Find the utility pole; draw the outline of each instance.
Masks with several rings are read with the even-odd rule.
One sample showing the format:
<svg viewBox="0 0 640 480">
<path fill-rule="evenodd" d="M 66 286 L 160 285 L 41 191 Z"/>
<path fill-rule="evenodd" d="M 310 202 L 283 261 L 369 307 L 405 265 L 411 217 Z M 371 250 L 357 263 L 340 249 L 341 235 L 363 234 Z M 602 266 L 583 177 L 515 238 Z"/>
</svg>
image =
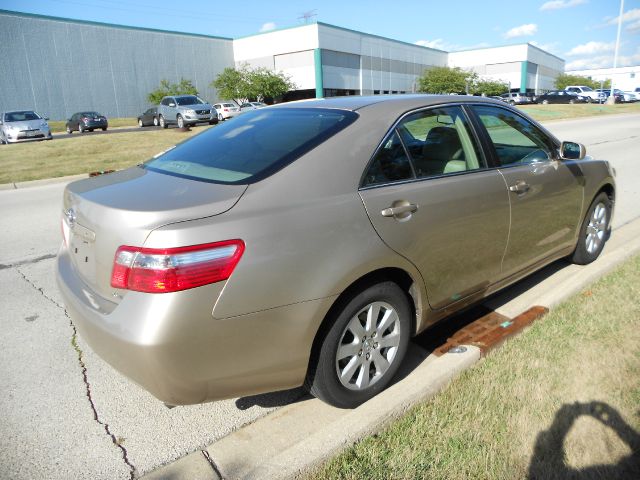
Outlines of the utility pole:
<svg viewBox="0 0 640 480">
<path fill-rule="evenodd" d="M 615 104 L 614 86 L 614 82 L 615 70 L 617 67 L 617 60 L 618 56 L 620 39 L 622 20 L 624 5 L 624 0 L 620 0 L 620 10 L 618 18 L 617 34 L 614 55 L 613 69 L 614 71 L 611 78 L 611 90 L 609 98 L 607 102 L 609 104 Z"/>
</svg>

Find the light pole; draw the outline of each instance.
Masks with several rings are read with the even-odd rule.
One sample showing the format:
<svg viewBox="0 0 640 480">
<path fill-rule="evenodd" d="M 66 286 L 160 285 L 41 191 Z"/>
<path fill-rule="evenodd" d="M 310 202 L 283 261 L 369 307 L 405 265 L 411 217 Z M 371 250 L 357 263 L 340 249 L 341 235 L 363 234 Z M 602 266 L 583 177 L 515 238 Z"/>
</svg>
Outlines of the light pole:
<svg viewBox="0 0 640 480">
<path fill-rule="evenodd" d="M 624 0 L 621 0 L 620 5 L 620 10 L 618 18 L 618 23 L 616 41 L 614 54 L 613 71 L 611 79 L 611 90 L 609 98 L 607 101 L 608 104 L 615 104 L 614 86 L 614 82 L 615 70 L 617 67 L 617 60 L 619 48 L 621 30 L 623 10 L 624 6 Z"/>
</svg>

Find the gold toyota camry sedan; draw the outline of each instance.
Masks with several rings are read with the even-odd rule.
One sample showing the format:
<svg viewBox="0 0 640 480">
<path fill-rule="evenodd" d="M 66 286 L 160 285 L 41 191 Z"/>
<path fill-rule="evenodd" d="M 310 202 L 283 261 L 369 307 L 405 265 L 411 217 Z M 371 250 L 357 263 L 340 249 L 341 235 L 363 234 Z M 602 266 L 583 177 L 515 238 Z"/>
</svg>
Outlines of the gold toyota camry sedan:
<svg viewBox="0 0 640 480">
<path fill-rule="evenodd" d="M 615 196 L 614 174 L 608 162 L 587 157 L 582 144 L 562 142 L 518 110 L 496 100 L 459 96 L 404 95 L 400 96 L 346 97 L 290 103 L 251 111 L 196 136 L 133 168 L 72 183 L 65 190 L 62 217 L 63 243 L 57 259 L 57 278 L 68 312 L 84 339 L 103 359 L 168 405 L 185 405 L 306 385 L 312 394 L 333 405 L 350 409 L 384 390 L 399 368 L 412 335 L 562 257 L 583 265 L 598 258 L 608 237 Z"/>
</svg>

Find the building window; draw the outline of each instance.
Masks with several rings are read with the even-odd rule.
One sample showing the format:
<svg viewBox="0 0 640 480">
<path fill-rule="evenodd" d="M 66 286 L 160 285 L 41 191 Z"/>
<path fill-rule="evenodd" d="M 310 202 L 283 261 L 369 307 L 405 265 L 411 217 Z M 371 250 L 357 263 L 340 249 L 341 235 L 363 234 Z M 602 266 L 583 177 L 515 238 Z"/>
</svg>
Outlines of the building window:
<svg viewBox="0 0 640 480">
<path fill-rule="evenodd" d="M 374 90 L 374 95 L 378 95 L 380 94 L 380 90 Z"/>
<path fill-rule="evenodd" d="M 349 89 L 324 89 L 324 97 L 348 96 L 356 95 L 360 95 L 360 91 L 359 90 Z"/>
</svg>

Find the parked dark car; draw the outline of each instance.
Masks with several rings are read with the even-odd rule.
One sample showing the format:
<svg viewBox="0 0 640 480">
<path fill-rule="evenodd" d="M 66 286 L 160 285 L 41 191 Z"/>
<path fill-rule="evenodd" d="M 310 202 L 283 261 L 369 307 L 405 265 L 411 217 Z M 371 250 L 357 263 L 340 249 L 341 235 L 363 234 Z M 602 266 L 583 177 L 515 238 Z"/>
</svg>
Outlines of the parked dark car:
<svg viewBox="0 0 640 480">
<path fill-rule="evenodd" d="M 92 132 L 95 129 L 101 129 L 106 132 L 108 125 L 108 121 L 106 117 L 95 111 L 85 111 L 73 114 L 71 118 L 66 123 L 66 131 L 69 135 L 74 131 L 78 131 L 81 133 L 88 131 Z"/>
<path fill-rule="evenodd" d="M 104 176 L 69 183 L 63 196 L 62 223 L 63 244 L 57 257 L 57 280 L 67 311 L 84 340 L 106 361 L 170 406 L 307 386 L 312 394 L 337 407 L 356 407 L 390 384 L 409 347 L 409 338 L 452 313 L 460 311 L 561 257 L 582 265 L 596 260 L 608 239 L 615 194 L 614 173 L 608 162 L 587 157 L 584 145 L 560 141 L 534 121 L 503 102 L 469 96 L 385 95 L 340 97 L 282 104 L 248 112 L 177 145 L 143 164 Z"/>
<path fill-rule="evenodd" d="M 139 116 L 137 117 L 138 127 L 152 126 L 151 125 L 155 126 L 159 126 L 158 113 L 158 107 L 151 107 Z"/>
<path fill-rule="evenodd" d="M 544 104 L 567 104 L 586 103 L 588 102 L 587 97 L 581 96 L 574 93 L 562 90 L 558 90 L 554 91 L 551 91 L 545 94 L 541 95 L 537 97 L 537 102 Z"/>
</svg>

